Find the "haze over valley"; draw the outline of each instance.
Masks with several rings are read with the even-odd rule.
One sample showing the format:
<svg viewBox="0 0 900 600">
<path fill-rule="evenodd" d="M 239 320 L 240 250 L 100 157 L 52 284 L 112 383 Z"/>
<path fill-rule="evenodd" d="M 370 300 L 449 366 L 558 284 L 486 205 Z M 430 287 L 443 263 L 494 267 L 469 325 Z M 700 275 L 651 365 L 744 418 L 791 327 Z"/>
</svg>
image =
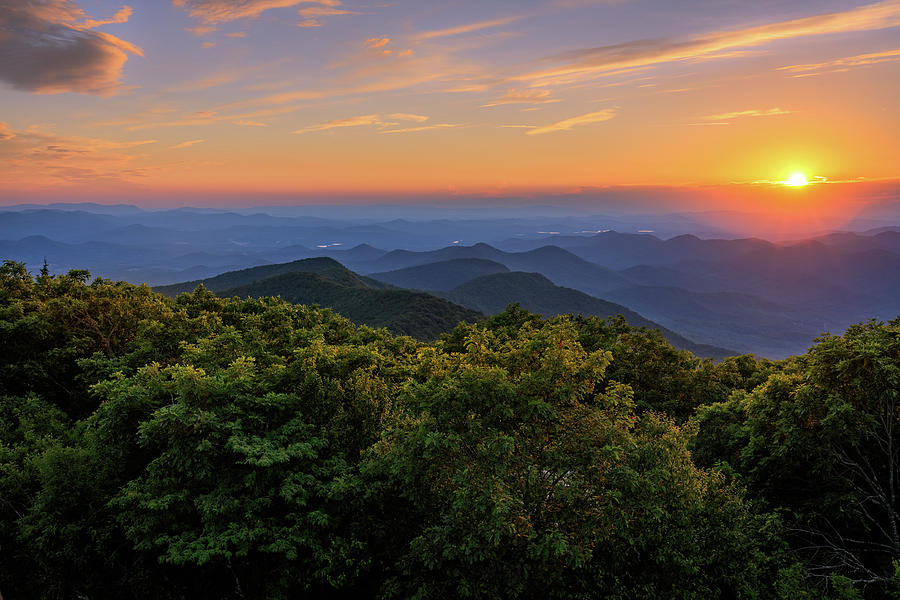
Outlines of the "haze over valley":
<svg viewBox="0 0 900 600">
<path fill-rule="evenodd" d="M 100 277 L 189 292 L 201 281 L 218 294 L 262 295 L 262 291 L 239 287 L 265 277 L 218 286 L 215 277 L 227 272 L 324 256 L 373 282 L 431 294 L 485 315 L 499 313 L 511 302 L 545 316 L 568 314 L 624 315 L 631 324 L 665 328 L 671 342 L 705 356 L 751 353 L 773 359 L 804 352 L 820 333 L 839 331 L 860 320 L 892 318 L 900 288 L 900 227 L 881 227 L 773 242 L 728 231 L 704 213 L 660 215 L 644 214 L 545 216 L 540 209 L 522 210 L 519 218 L 403 215 L 401 206 L 381 210 L 402 215 L 385 221 L 366 216 L 354 217 L 354 207 L 318 209 L 320 216 L 303 216 L 299 207 L 293 216 L 190 208 L 150 211 L 133 206 L 76 204 L 47 207 L 20 206 L 0 212 L 0 253 L 37 269 L 46 258 L 51 274 L 81 267 Z M 265 287 L 266 294 L 338 308 L 344 306 L 334 297 L 292 296 L 287 281 Z M 372 317 L 357 322 L 382 327 L 389 322 Z M 304 266 L 284 267 L 282 274 L 306 271 Z M 444 321 L 443 332 L 453 328 L 456 320 Z M 416 331 L 392 328 L 397 334 Z"/>
</svg>

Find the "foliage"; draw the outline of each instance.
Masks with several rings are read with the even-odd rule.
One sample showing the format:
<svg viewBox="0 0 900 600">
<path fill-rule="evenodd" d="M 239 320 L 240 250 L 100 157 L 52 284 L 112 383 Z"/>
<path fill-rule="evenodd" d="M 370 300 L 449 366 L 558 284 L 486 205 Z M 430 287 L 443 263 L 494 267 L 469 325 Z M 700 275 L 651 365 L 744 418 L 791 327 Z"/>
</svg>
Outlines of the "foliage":
<svg viewBox="0 0 900 600">
<path fill-rule="evenodd" d="M 6 262 L 0 273 L 0 592 L 15 598 L 559 597 L 564 598 L 883 598 L 898 591 L 896 398 L 900 387 L 900 321 L 855 325 L 843 336 L 826 336 L 808 354 L 775 363 L 743 356 L 715 363 L 672 348 L 659 333 L 593 317 L 542 319 L 516 306 L 476 324 L 463 323 L 432 344 L 356 325 L 331 311 L 272 298 L 223 300 L 204 287 L 170 299 L 141 286 L 95 279 L 84 271 L 33 277 L 21 264 Z"/>
<path fill-rule="evenodd" d="M 850 327 L 843 336 L 823 336 L 808 354 L 784 362 L 782 369 L 750 392 L 737 391 L 725 402 L 702 408 L 696 418 L 699 428 L 695 453 L 705 464 L 717 457 L 726 461 L 770 506 L 785 508 L 791 518 L 791 539 L 815 575 L 836 590 L 846 588 L 849 582 L 864 586 L 875 597 L 900 591 L 893 566 L 900 557 L 899 511 L 900 507 L 900 413 L 897 408 L 900 391 L 900 319 L 886 324 L 871 322 Z"/>
</svg>

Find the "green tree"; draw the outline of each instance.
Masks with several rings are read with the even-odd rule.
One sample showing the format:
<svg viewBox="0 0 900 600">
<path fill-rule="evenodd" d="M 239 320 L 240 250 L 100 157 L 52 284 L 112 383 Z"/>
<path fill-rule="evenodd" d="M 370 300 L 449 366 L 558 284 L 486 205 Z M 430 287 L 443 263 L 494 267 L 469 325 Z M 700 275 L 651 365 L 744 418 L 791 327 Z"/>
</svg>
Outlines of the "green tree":
<svg viewBox="0 0 900 600">
<path fill-rule="evenodd" d="M 753 516 L 720 474 L 698 470 L 691 462 L 686 435 L 667 418 L 651 413 L 636 418 L 630 388 L 602 381 L 612 355 L 599 349 L 590 353 L 579 344 L 579 330 L 563 318 L 543 323 L 512 309 L 492 323 L 493 330 L 462 325 L 442 343 L 419 352 L 417 377 L 401 393 L 398 420 L 371 452 L 366 466 L 371 504 L 401 510 L 378 519 L 396 525 L 385 532 L 394 551 L 393 574 L 381 592 L 390 597 L 587 597 L 626 598 L 761 597 L 777 577 L 767 551 L 777 556 L 777 524 Z"/>
<path fill-rule="evenodd" d="M 823 585 L 834 586 L 835 575 L 866 588 L 873 598 L 900 591 L 893 567 L 900 557 L 900 419 L 897 400 L 900 393 L 900 319 L 884 324 L 873 322 L 851 326 L 843 336 L 826 335 L 805 355 L 787 361 L 760 386 L 749 393 L 737 392 L 727 402 L 702 409 L 697 417 L 698 433 L 694 452 L 703 463 L 719 457 L 740 473 L 752 491 L 764 498 L 770 507 L 789 510 L 792 544 L 805 559 L 811 572 L 821 577 Z"/>
</svg>

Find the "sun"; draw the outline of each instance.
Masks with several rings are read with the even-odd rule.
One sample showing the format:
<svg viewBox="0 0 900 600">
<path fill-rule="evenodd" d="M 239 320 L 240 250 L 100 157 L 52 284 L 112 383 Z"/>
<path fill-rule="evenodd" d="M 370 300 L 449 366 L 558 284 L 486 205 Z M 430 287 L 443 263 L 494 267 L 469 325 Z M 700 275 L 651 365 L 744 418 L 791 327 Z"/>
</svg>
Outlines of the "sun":
<svg viewBox="0 0 900 600">
<path fill-rule="evenodd" d="M 799 172 L 795 172 L 789 176 L 787 180 L 783 181 L 782 183 L 787 186 L 795 187 L 806 186 L 810 184 L 807 178 L 804 174 Z"/>
</svg>

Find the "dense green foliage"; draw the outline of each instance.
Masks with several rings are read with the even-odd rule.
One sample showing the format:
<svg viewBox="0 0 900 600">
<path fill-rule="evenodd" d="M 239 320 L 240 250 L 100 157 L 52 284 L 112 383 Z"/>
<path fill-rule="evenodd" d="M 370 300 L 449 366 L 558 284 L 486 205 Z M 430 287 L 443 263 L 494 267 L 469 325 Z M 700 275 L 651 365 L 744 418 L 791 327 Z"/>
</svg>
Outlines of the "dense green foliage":
<svg viewBox="0 0 900 600">
<path fill-rule="evenodd" d="M 542 319 L 515 306 L 476 324 L 462 324 L 432 344 L 359 326 L 332 312 L 271 298 L 222 299 L 203 288 L 168 299 L 145 287 L 94 279 L 82 271 L 33 277 L 18 263 L 0 266 L 0 592 L 10 598 L 676 598 L 884 598 L 897 593 L 897 397 L 900 386 L 900 322 L 854 326 L 845 335 L 824 337 L 809 354 L 776 363 L 742 355 L 715 363 L 672 348 L 658 332 L 630 327 L 623 320 L 588 317 Z"/>
</svg>

